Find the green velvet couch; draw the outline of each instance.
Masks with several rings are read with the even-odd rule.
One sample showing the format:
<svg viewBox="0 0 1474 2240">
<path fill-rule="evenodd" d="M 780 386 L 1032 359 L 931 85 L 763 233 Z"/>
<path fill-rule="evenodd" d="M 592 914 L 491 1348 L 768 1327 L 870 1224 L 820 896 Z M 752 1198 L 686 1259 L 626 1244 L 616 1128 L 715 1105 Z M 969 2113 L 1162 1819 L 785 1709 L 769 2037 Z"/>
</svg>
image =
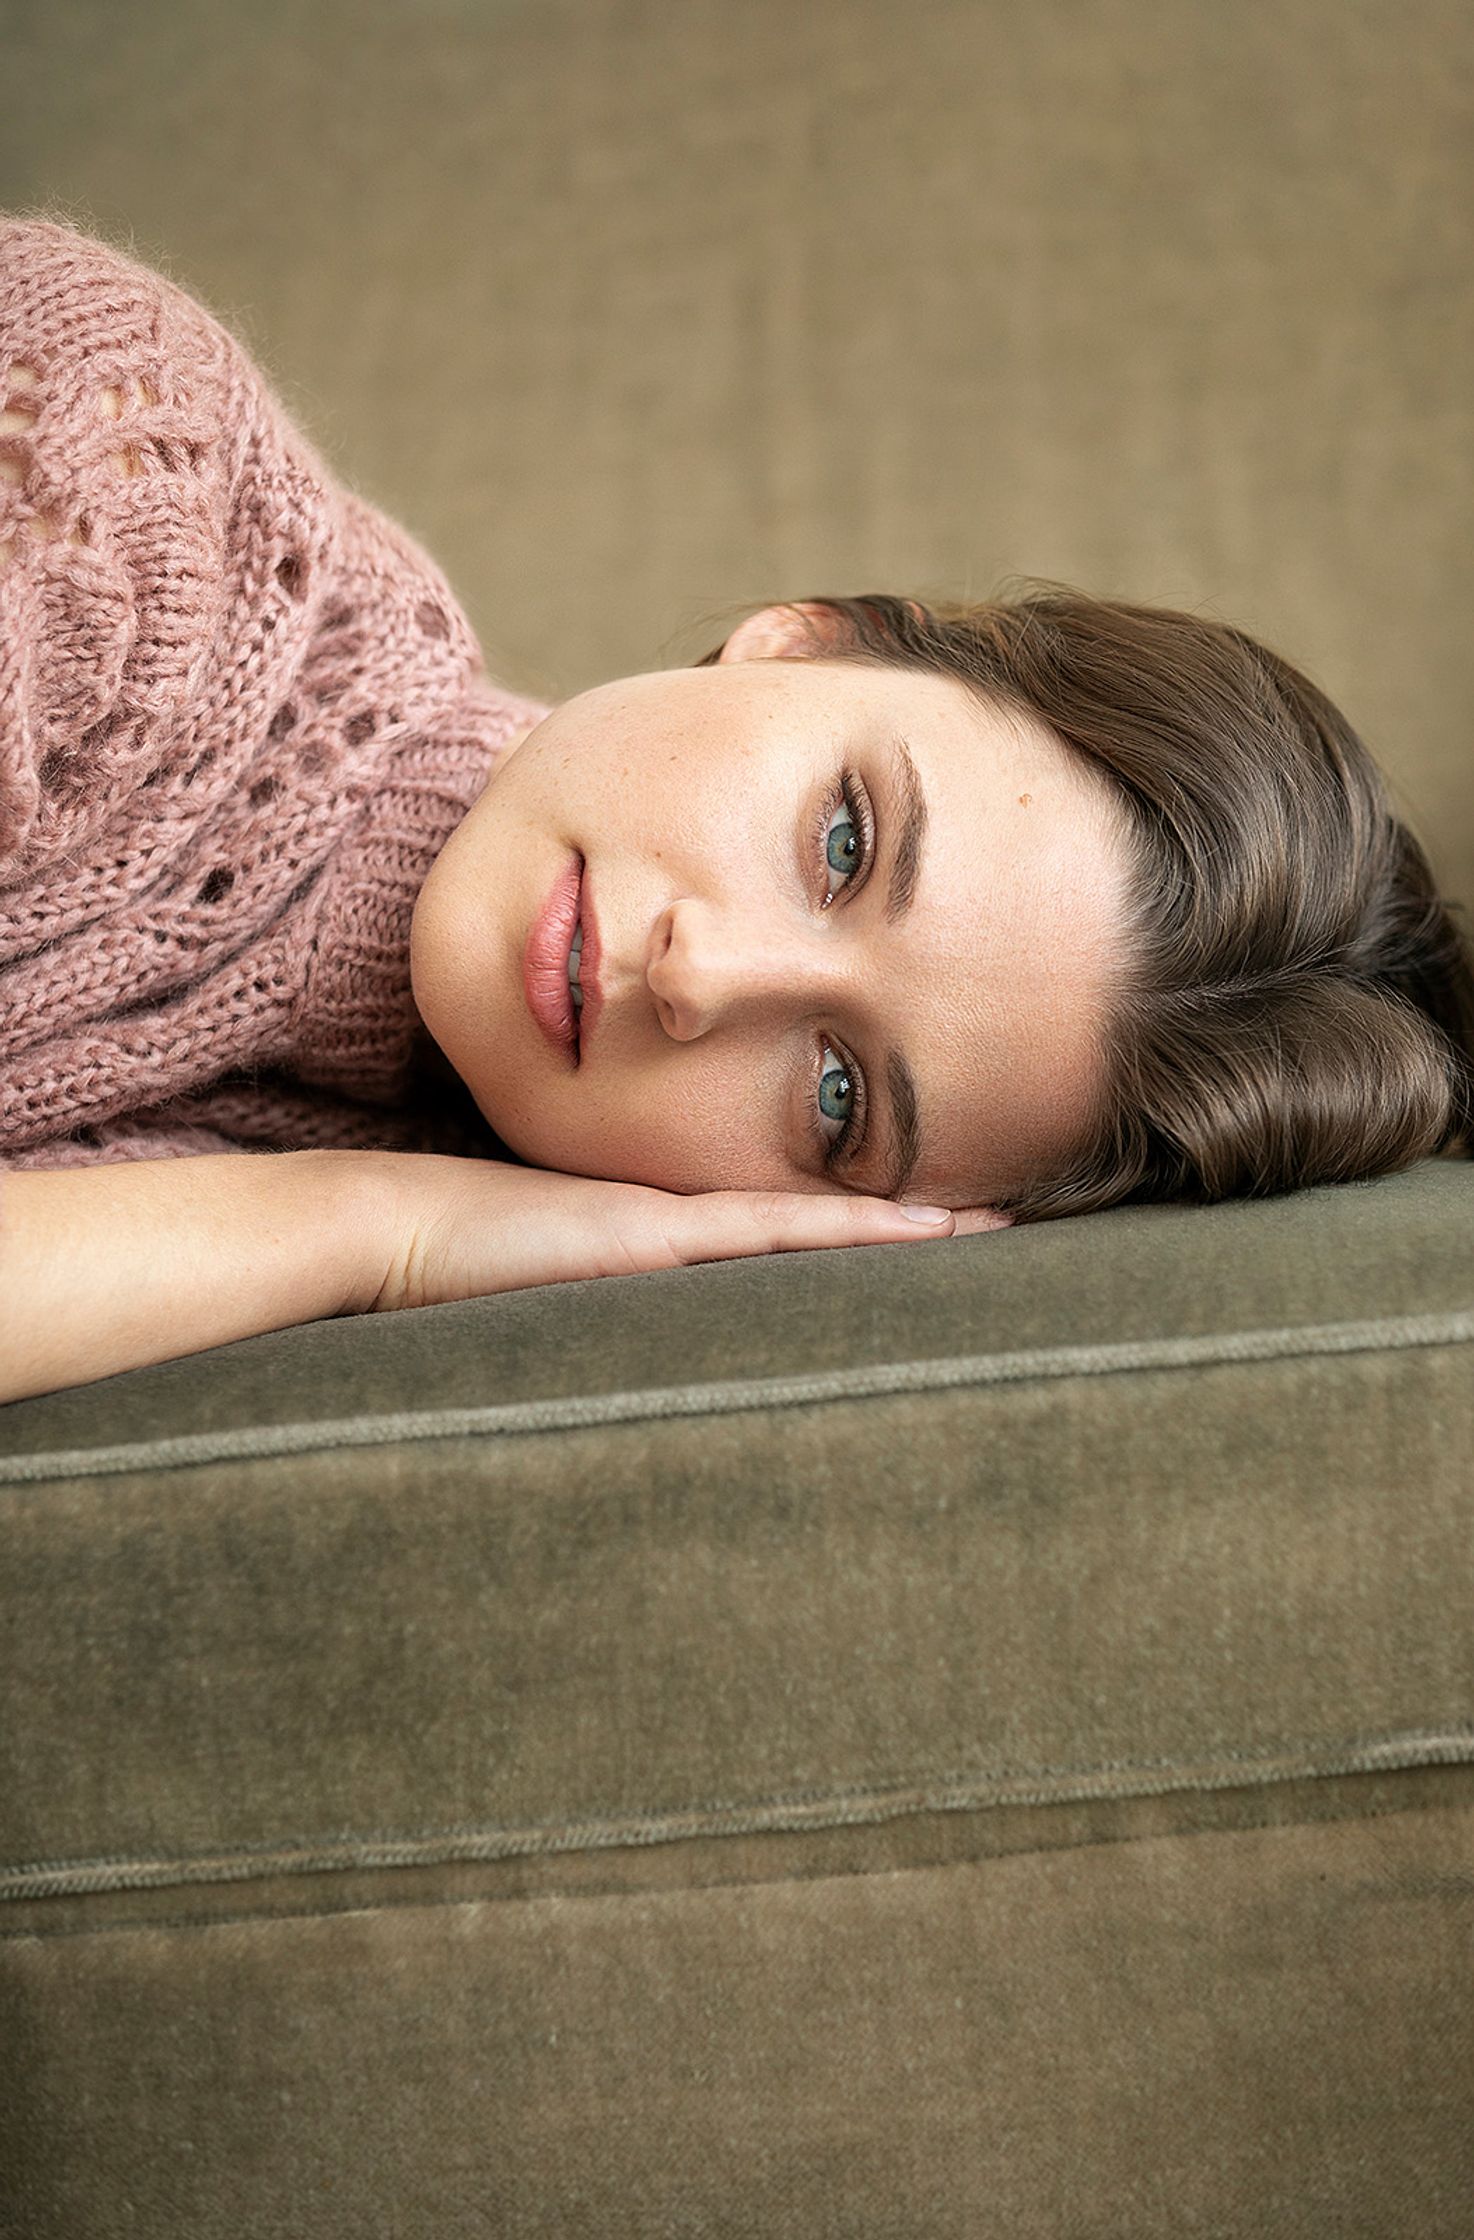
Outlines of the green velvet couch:
<svg viewBox="0 0 1474 2240">
<path fill-rule="evenodd" d="M 1474 1170 L 1436 1159 L 1396 1177 L 1265 1202 L 1134 1209 L 959 1241 L 733 1261 L 288 1330 L 0 1409 L 0 2228 L 10 2240 L 361 2240 L 539 2235 L 1180 2240 L 1181 2235 L 1466 2239 L 1474 2229 Z"/>
</svg>

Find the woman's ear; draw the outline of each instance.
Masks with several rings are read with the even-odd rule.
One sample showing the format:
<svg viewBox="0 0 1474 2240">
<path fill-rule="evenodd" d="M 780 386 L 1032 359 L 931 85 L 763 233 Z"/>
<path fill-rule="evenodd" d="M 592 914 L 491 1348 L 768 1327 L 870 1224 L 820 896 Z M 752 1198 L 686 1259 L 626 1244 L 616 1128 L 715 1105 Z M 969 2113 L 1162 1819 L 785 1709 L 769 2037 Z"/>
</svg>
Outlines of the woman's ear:
<svg viewBox="0 0 1474 2240">
<path fill-rule="evenodd" d="M 716 657 L 720 661 L 743 661 L 776 658 L 821 658 L 827 655 L 843 655 L 850 647 L 847 618 L 822 602 L 798 600 L 764 607 L 741 623 L 729 636 Z M 918 625 L 925 625 L 929 617 L 918 602 L 909 599 L 901 602 Z"/>
<path fill-rule="evenodd" d="M 831 609 L 809 602 L 796 601 L 785 605 L 770 605 L 745 619 L 727 638 L 718 657 L 723 663 L 784 657 L 793 658 L 813 657 L 837 645 L 843 621 Z M 804 617 L 810 618 L 812 629 L 805 626 Z"/>
</svg>

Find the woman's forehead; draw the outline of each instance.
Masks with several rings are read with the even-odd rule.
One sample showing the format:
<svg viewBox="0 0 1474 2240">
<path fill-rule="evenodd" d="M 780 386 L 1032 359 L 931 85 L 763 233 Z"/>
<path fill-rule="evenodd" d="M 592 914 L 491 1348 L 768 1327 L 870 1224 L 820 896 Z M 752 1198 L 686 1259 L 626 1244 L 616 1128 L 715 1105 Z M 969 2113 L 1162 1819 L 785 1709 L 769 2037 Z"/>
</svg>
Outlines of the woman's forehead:
<svg viewBox="0 0 1474 2240">
<path fill-rule="evenodd" d="M 1045 728 L 1008 718 L 994 734 L 971 740 L 948 731 L 910 740 L 928 794 L 927 842 L 917 886 L 917 936 L 907 975 L 921 1047 L 911 1061 L 938 1124 L 928 1131 L 929 1159 L 940 1187 L 954 1173 L 966 1189 L 978 1172 L 996 1188 L 1012 1187 L 1040 1165 L 1067 1156 L 1091 1122 L 1103 1083 L 1105 1027 L 1120 964 L 1130 861 L 1130 825 L 1110 783 Z M 988 712 L 978 711 L 978 726 L 989 732 Z"/>
</svg>

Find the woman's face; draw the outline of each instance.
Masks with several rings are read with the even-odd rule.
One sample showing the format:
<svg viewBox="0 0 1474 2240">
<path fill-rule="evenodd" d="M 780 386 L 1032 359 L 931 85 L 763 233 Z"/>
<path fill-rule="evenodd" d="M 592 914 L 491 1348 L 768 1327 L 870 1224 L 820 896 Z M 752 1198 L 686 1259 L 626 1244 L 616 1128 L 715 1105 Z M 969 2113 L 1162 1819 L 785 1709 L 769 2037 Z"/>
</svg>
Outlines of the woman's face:
<svg viewBox="0 0 1474 2240">
<path fill-rule="evenodd" d="M 1094 1041 L 1111 982 L 1125 889 L 1125 821 L 1108 784 L 1040 723 L 989 711 L 952 678 L 795 655 L 804 642 L 794 616 L 770 607 L 733 632 L 717 665 L 631 675 L 559 704 L 502 763 L 435 861 L 413 913 L 412 986 L 421 1022 L 506 1148 L 532 1166 L 689 1192 L 719 1189 L 847 1190 L 964 1207 L 982 1204 L 1068 1151 L 1087 1122 L 1100 1064 Z M 598 928 L 600 1007 L 586 995 L 578 1061 L 552 1047 L 527 1006 L 522 965 L 530 928 L 553 888 L 581 857 L 583 916 Z"/>
</svg>

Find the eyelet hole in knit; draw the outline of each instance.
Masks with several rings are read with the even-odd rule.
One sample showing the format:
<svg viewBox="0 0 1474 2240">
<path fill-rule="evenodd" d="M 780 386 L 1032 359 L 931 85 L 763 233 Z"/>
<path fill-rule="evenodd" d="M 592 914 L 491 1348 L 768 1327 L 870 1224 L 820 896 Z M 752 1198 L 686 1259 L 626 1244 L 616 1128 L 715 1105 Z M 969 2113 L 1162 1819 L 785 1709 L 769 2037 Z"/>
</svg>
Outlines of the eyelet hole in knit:
<svg viewBox="0 0 1474 2240">
<path fill-rule="evenodd" d="M 122 416 L 126 403 L 123 390 L 115 385 L 110 385 L 101 391 L 100 408 L 106 417 L 116 419 Z M 160 392 L 145 376 L 135 375 L 130 378 L 134 403 L 151 406 L 160 403 Z"/>
<path fill-rule="evenodd" d="M 300 555 L 289 554 L 278 563 L 275 572 L 278 580 L 293 600 L 301 600 L 306 594 L 308 569 Z"/>
<path fill-rule="evenodd" d="M 220 900 L 229 893 L 234 884 L 235 872 L 225 867 L 217 866 L 211 870 L 197 894 L 196 900 L 199 905 L 210 905 Z"/>
<path fill-rule="evenodd" d="M 0 434 L 28 431 L 40 413 L 40 402 L 33 402 L 28 392 L 40 386 L 38 377 L 29 367 L 16 363 L 7 368 L 4 386 L 4 409 L 0 411 Z"/>
<path fill-rule="evenodd" d="M 59 522 L 54 515 L 39 513 L 20 525 L 12 535 L 0 542 L 0 574 L 4 573 L 16 559 L 19 535 L 25 534 L 39 543 L 54 542 L 61 538 L 63 533 Z M 85 524 L 77 524 L 65 533 L 65 541 L 75 546 L 87 546 L 89 538 Z M 0 483 L 10 478 L 6 473 L 7 461 L 0 455 Z"/>
<path fill-rule="evenodd" d="M 376 720 L 374 714 L 363 711 L 350 718 L 345 727 L 345 737 L 349 746 L 356 748 L 373 736 L 376 728 Z"/>
<path fill-rule="evenodd" d="M 130 380 L 132 399 L 126 398 L 122 388 L 115 385 L 106 386 L 100 393 L 99 408 L 104 417 L 114 420 L 121 418 L 130 405 L 152 406 L 160 402 L 160 391 L 143 376 L 133 375 Z M 134 478 L 146 472 L 144 448 L 136 443 L 130 443 L 108 456 L 111 464 L 126 478 Z M 174 461 L 166 443 L 156 438 L 146 446 L 148 453 L 161 461 L 167 470 L 173 471 Z"/>
<path fill-rule="evenodd" d="M 416 610 L 416 620 L 422 632 L 428 637 L 443 640 L 449 637 L 450 625 L 442 609 L 431 601 L 421 601 Z"/>
</svg>

